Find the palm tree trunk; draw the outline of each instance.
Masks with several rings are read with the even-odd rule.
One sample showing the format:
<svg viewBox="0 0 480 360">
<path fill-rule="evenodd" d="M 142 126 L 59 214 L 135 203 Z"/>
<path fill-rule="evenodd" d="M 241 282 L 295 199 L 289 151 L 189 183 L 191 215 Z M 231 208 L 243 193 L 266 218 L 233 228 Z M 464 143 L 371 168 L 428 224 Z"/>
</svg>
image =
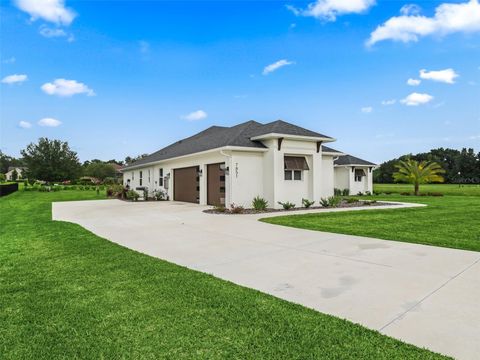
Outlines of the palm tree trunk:
<svg viewBox="0 0 480 360">
<path fill-rule="evenodd" d="M 419 196 L 419 183 L 415 183 L 414 186 L 414 192 L 416 196 Z"/>
</svg>

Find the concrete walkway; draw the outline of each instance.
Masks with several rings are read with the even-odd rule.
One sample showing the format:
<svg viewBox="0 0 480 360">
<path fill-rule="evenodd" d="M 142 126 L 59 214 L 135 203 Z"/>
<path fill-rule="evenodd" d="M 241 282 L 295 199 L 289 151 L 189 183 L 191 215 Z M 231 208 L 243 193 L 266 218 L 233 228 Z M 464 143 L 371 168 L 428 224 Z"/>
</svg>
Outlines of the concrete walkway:
<svg viewBox="0 0 480 360">
<path fill-rule="evenodd" d="M 98 235 L 129 248 L 254 289 L 330 314 L 350 320 L 404 341 L 461 359 L 478 359 L 480 352 L 480 253 L 336 234 L 282 227 L 257 221 L 262 215 L 216 215 L 203 213 L 200 205 L 171 202 L 128 203 L 116 200 L 64 202 L 53 204 L 53 219 L 77 223 Z"/>
</svg>

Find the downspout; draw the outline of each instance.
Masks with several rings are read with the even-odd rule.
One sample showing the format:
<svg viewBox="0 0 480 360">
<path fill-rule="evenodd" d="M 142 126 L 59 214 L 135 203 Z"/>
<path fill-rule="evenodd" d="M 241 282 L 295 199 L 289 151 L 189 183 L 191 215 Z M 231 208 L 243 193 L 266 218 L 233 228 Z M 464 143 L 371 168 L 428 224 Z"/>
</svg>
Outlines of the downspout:
<svg viewBox="0 0 480 360">
<path fill-rule="evenodd" d="M 229 204 L 227 204 L 226 202 L 225 207 L 229 207 L 232 199 L 232 180 L 231 182 L 232 171 L 231 166 L 233 166 L 232 163 L 231 158 L 232 160 L 232 155 L 225 154 L 223 150 L 220 150 L 220 154 L 230 159 L 228 167 L 229 171 L 228 178 L 228 185 L 226 190 L 228 195 Z"/>
</svg>

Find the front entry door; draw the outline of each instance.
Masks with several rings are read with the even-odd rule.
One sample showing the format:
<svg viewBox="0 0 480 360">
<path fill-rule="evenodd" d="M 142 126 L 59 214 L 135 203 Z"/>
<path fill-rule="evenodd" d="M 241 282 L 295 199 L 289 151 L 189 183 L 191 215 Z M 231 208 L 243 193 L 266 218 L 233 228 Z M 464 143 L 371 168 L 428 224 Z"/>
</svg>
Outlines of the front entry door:
<svg viewBox="0 0 480 360">
<path fill-rule="evenodd" d="M 207 167 L 207 204 L 215 206 L 225 206 L 225 178 L 224 163 L 208 164 Z"/>
</svg>

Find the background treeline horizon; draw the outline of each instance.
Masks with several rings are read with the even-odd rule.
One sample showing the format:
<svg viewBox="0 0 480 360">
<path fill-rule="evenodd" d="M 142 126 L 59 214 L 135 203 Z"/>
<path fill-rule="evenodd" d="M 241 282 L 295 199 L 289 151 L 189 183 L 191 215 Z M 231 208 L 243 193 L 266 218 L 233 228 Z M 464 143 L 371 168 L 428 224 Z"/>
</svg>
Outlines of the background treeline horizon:
<svg viewBox="0 0 480 360">
<path fill-rule="evenodd" d="M 400 160 L 405 160 L 409 158 L 418 161 L 433 161 L 438 163 L 445 171 L 444 178 L 446 183 L 456 183 L 461 184 L 480 183 L 480 152 L 476 153 L 473 148 L 464 148 L 460 150 L 448 148 L 437 148 L 424 153 L 412 154 L 406 154 L 394 159 L 383 162 L 378 168 L 374 170 L 373 177 L 374 183 L 394 183 L 393 177 L 393 173 L 397 170 L 395 166 Z"/>
</svg>

